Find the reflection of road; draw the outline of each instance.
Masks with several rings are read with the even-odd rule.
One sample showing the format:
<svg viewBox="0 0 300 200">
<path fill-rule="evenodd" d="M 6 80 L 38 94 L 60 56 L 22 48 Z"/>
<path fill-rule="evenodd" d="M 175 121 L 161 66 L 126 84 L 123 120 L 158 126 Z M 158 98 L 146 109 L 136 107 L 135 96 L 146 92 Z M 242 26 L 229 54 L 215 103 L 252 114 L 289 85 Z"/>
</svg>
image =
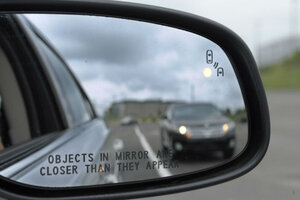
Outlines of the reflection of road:
<svg viewBox="0 0 300 200">
<path fill-rule="evenodd" d="M 139 162 L 138 170 L 132 169 L 134 170 L 127 170 L 126 166 L 122 171 L 122 167 L 117 169 L 114 167 L 111 174 L 103 174 L 98 181 L 98 183 L 113 182 L 121 182 L 141 180 L 167 176 L 180 174 L 188 172 L 191 172 L 207 168 L 218 164 L 224 162 L 220 154 L 212 155 L 209 156 L 204 154 L 200 155 L 196 154 L 185 160 L 178 159 L 179 168 L 164 168 L 160 167 L 160 169 L 155 168 L 151 170 L 147 170 L 146 167 L 148 161 L 154 161 L 158 162 L 163 160 L 156 157 L 158 152 L 162 151 L 161 138 L 158 125 L 147 123 L 146 124 L 123 126 L 119 126 L 111 127 L 110 135 L 102 149 L 103 152 L 117 152 L 115 151 L 129 152 L 136 151 L 134 152 L 146 151 L 148 152 L 147 159 L 128 159 L 124 161 L 127 163 L 134 163 Z M 237 126 L 237 141 L 236 152 L 241 152 L 247 140 L 247 124 L 240 125 Z M 113 166 L 118 166 L 118 162 L 125 162 L 121 161 L 116 161 L 114 157 L 114 153 L 112 153 L 110 159 L 114 163 Z M 171 162 L 169 158 L 164 159 Z M 94 181 L 89 180 L 90 184 Z"/>
<path fill-rule="evenodd" d="M 184 160 L 180 159 L 179 161 L 180 165 L 180 168 L 178 168 L 170 169 L 171 174 L 175 175 L 180 174 L 187 172 L 191 172 L 199 170 L 209 168 L 207 167 L 215 166 L 220 163 L 224 162 L 219 154 L 212 155 L 210 154 L 205 155 L 205 153 L 200 155 L 198 154 L 188 154 L 191 156 Z M 144 134 L 151 145 L 155 151 L 160 150 L 161 150 L 161 144 L 160 139 L 159 130 L 158 126 L 151 124 L 141 125 L 141 129 Z M 235 153 L 241 152 L 247 140 L 247 132 L 245 126 L 247 125 L 238 125 L 237 130 L 237 144 Z"/>
<path fill-rule="evenodd" d="M 118 126 L 116 127 L 112 127 L 110 134 L 107 140 L 105 145 L 103 146 L 102 150 L 108 152 L 130 152 L 134 151 L 137 152 L 142 151 L 146 151 L 141 142 L 139 138 L 136 134 L 133 126 Z M 120 171 L 114 168 L 114 173 L 109 176 L 109 180 L 104 180 L 107 182 L 120 182 L 134 180 L 139 180 L 155 178 L 159 176 L 156 170 L 135 170 L 131 171 L 123 170 Z M 138 159 L 139 164 L 139 168 L 145 168 L 148 159 Z M 123 161 L 116 161 L 114 158 L 114 153 L 112 153 L 111 159 L 113 162 L 114 167 L 118 165 L 116 164 Z M 135 158 L 131 160 L 126 160 L 126 162 L 133 162 L 137 161 Z M 105 176 L 104 179 L 108 179 Z M 115 148 L 119 145 L 119 147 Z"/>
<path fill-rule="evenodd" d="M 211 200 L 216 200 L 220 199 L 225 200 L 237 200 L 241 199 L 246 200 L 255 200 L 259 199 L 268 200 L 284 200 L 282 199 L 296 200 L 300 200 L 300 153 L 300 128 L 299 124 L 300 120 L 300 91 L 272 91 L 267 93 L 271 118 L 271 137 L 269 149 L 265 157 L 259 165 L 252 171 L 248 174 L 235 180 L 207 188 L 170 195 L 147 198 L 143 198 L 143 200 L 179 200 L 183 199 L 196 200 L 200 199 Z"/>
</svg>

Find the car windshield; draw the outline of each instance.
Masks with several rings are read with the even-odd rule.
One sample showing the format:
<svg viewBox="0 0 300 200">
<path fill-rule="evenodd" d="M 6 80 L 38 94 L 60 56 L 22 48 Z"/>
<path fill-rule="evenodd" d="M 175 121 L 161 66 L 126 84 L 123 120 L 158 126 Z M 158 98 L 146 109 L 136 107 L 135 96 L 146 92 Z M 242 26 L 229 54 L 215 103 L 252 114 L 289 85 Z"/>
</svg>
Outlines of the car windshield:
<svg viewBox="0 0 300 200">
<path fill-rule="evenodd" d="M 173 109 L 172 114 L 172 118 L 176 120 L 191 119 L 202 119 L 214 117 L 221 116 L 221 114 L 219 110 L 214 106 L 209 104 L 198 104 L 196 105 L 187 105 L 175 106 Z"/>
</svg>

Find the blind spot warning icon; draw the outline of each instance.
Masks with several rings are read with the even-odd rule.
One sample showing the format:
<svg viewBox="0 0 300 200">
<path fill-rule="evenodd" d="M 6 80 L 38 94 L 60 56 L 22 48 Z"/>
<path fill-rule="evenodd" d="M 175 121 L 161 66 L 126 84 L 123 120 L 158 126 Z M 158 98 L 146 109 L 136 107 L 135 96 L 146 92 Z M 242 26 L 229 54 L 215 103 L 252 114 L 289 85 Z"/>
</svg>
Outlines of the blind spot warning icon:
<svg viewBox="0 0 300 200">
<path fill-rule="evenodd" d="M 216 70 L 219 64 L 218 62 L 215 62 L 213 66 Z"/>
<path fill-rule="evenodd" d="M 224 78 L 224 69 L 221 67 L 220 66 L 217 70 L 217 76 L 223 76 Z"/>
<path fill-rule="evenodd" d="M 213 51 L 211 50 L 207 50 L 206 53 L 206 60 L 207 64 L 212 64 L 213 62 Z"/>
</svg>

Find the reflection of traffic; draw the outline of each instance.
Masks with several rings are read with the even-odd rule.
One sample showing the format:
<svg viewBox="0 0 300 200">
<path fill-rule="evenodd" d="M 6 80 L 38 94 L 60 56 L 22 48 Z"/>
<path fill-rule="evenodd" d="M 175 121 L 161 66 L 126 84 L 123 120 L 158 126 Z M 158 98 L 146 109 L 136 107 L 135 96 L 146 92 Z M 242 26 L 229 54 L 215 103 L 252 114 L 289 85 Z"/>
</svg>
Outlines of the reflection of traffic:
<svg viewBox="0 0 300 200">
<path fill-rule="evenodd" d="M 130 116 L 128 116 L 124 117 L 121 121 L 121 125 L 126 126 L 127 125 L 131 125 L 139 123 L 138 122 L 135 118 Z"/>
<path fill-rule="evenodd" d="M 159 100 L 132 101 L 122 101 L 113 103 L 106 111 L 104 117 L 110 131 L 108 138 L 102 148 L 102 151 L 115 152 L 132 152 L 147 151 L 150 158 L 138 160 L 139 170 L 128 171 L 114 167 L 121 161 L 115 160 L 110 160 L 114 162 L 111 173 L 102 174 L 97 178 L 93 176 L 86 178 L 90 182 L 93 178 L 94 183 L 124 182 L 128 181 L 149 179 L 175 175 L 202 170 L 219 165 L 229 160 L 228 158 L 235 156 L 243 150 L 247 141 L 247 123 L 244 122 L 245 116 L 245 109 L 233 111 L 228 109 L 220 110 L 212 104 L 206 103 L 193 103 L 193 104 L 174 101 L 165 102 Z M 180 167 L 156 167 L 152 170 L 147 170 L 146 166 L 148 162 L 153 160 L 157 162 L 172 161 L 178 161 Z M 168 156 L 163 158 L 157 158 L 157 152 L 167 152 Z M 129 159 L 124 163 L 127 165 L 134 164 L 137 160 Z M 171 135 L 167 138 L 163 138 L 163 133 Z M 181 146 L 176 146 L 176 142 L 180 142 Z M 182 152 L 175 156 L 173 155 L 177 152 Z M 173 145 L 170 144 L 172 140 Z"/>
<path fill-rule="evenodd" d="M 183 104 L 173 105 L 168 108 L 161 124 L 161 139 L 163 148 L 167 149 L 171 149 L 175 152 L 190 151 L 201 153 L 205 152 L 206 153 L 216 151 L 222 151 L 224 158 L 230 158 L 234 153 L 236 143 L 235 140 L 235 125 L 233 121 L 228 119 L 224 114 L 213 105 L 209 103 L 203 103 L 201 104 Z"/>
</svg>

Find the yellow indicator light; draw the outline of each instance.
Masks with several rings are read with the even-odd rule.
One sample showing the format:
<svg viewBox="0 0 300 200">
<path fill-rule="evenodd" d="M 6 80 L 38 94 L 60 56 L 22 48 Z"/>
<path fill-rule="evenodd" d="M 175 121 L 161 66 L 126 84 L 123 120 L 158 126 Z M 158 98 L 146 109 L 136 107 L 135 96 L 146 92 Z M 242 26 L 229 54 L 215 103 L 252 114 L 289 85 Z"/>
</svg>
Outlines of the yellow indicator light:
<svg viewBox="0 0 300 200">
<path fill-rule="evenodd" d="M 209 78 L 212 76 L 212 70 L 211 69 L 207 67 L 208 68 L 204 68 L 203 73 L 204 77 Z"/>
<path fill-rule="evenodd" d="M 104 168 L 103 167 L 99 167 L 98 172 L 104 172 Z"/>
<path fill-rule="evenodd" d="M 186 136 L 187 138 L 191 138 L 191 134 L 189 133 L 187 133 Z"/>
<path fill-rule="evenodd" d="M 229 129 L 229 128 L 228 124 L 224 124 L 222 127 L 223 132 L 226 133 Z"/>
<path fill-rule="evenodd" d="M 184 126 L 180 126 L 179 129 L 178 129 L 180 134 L 183 135 L 187 133 L 187 128 Z"/>
</svg>

